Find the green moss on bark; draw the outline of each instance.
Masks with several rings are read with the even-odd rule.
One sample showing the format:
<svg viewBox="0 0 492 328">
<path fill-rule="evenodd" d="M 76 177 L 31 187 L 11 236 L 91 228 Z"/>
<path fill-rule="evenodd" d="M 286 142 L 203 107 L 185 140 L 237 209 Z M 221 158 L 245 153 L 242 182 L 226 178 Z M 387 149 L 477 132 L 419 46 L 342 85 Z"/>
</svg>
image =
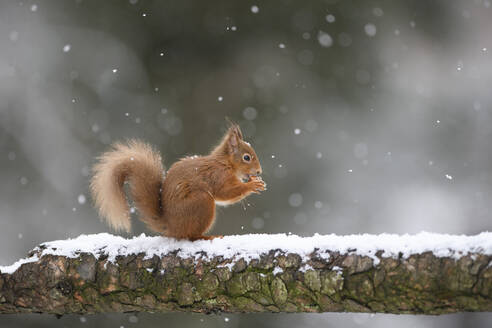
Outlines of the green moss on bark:
<svg viewBox="0 0 492 328">
<path fill-rule="evenodd" d="M 307 262 L 302 262 L 300 255 L 273 250 L 248 263 L 243 258 L 235 261 L 218 258 L 196 260 L 189 258 L 183 259 L 173 254 L 145 259 L 143 254 L 117 258 L 116 263 L 110 263 L 106 258 L 96 259 L 93 255 L 83 254 L 73 259 L 57 256 L 47 256 L 35 263 L 26 263 L 13 274 L 0 274 L 0 313 L 48 312 L 56 314 L 140 311 L 165 312 L 173 311 L 220 312 L 314 312 L 337 311 L 440 314 L 461 311 L 492 311 L 492 276 L 491 257 L 481 254 L 464 255 L 459 261 L 449 258 L 438 258 L 429 253 L 413 255 L 406 259 L 381 258 L 380 263 L 375 266 L 372 259 L 355 255 L 330 254 L 322 258 L 313 253 Z M 299 269 L 308 263 L 312 268 L 304 272 Z M 283 272 L 273 275 L 274 267 L 280 267 Z M 338 271 L 331 270 L 336 266 L 341 267 Z"/>
</svg>

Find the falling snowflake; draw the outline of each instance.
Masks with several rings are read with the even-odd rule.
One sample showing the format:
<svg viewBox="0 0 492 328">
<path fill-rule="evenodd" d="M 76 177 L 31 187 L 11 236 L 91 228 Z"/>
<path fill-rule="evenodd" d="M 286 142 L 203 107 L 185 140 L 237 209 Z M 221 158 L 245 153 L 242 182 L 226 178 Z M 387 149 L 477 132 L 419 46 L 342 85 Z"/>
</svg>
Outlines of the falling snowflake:
<svg viewBox="0 0 492 328">
<path fill-rule="evenodd" d="M 327 14 L 325 18 L 328 23 L 334 23 L 336 20 L 335 16 L 331 14 Z"/>
<path fill-rule="evenodd" d="M 333 42 L 333 40 L 331 36 L 327 33 L 322 31 L 319 31 L 318 36 L 318 41 L 321 46 L 326 48 L 332 46 Z"/>
<path fill-rule="evenodd" d="M 86 202 L 86 196 L 84 194 L 80 194 L 77 199 L 79 204 L 85 204 Z"/>
<path fill-rule="evenodd" d="M 375 25 L 371 23 L 369 23 L 364 26 L 364 28 L 365 32 L 368 36 L 373 37 L 376 35 L 377 31 L 377 29 Z"/>
</svg>

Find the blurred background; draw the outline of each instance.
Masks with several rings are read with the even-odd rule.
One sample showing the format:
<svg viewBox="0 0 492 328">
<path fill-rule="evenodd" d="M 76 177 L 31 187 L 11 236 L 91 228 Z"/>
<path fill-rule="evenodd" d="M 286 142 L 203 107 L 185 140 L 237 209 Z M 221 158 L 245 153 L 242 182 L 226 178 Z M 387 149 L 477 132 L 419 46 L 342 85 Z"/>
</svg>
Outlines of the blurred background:
<svg viewBox="0 0 492 328">
<path fill-rule="evenodd" d="M 423 230 L 442 233 L 473 234 L 492 229 L 489 211 L 492 203 L 492 11 L 490 0 L 450 1 L 295 1 L 291 0 L 263 1 L 52 0 L 48 1 L 1 1 L 0 7 L 0 265 L 10 264 L 44 241 L 108 231 L 108 227 L 99 221 L 87 188 L 93 160 L 114 141 L 138 137 L 156 146 L 162 153 L 167 167 L 182 156 L 207 153 L 226 130 L 226 115 L 239 123 L 260 157 L 269 191 L 249 197 L 243 204 L 220 209 L 213 234 L 277 233 L 290 232 L 300 235 L 370 233 L 415 233 Z M 49 316 L 0 316 L 0 327 L 148 327 L 158 324 L 201 327 L 292 326 L 359 327 L 489 327 L 491 314 L 462 314 L 437 317 L 352 314 L 290 315 L 238 315 L 208 316 L 184 314 L 94 315 L 90 316 L 66 316 L 59 320 Z M 133 234 L 149 233 L 142 224 L 134 220 Z"/>
</svg>

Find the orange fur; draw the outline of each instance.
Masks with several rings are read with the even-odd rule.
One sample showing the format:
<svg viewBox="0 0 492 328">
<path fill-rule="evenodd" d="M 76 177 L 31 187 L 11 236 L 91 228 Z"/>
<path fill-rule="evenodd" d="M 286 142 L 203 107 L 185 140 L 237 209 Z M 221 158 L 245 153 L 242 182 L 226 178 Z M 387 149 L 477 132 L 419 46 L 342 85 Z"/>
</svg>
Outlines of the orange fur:
<svg viewBox="0 0 492 328">
<path fill-rule="evenodd" d="M 113 229 L 130 232 L 131 228 L 128 205 L 123 188 L 124 182 L 128 180 L 130 184 L 130 192 L 142 217 L 143 222 L 154 222 L 162 213 L 159 195 L 163 179 L 163 169 L 160 154 L 154 151 L 150 146 L 135 140 L 130 140 L 127 144 L 119 143 L 113 145 L 113 149 L 99 157 L 99 161 L 93 168 L 93 175 L 90 186 L 94 200 L 100 214 Z"/>
<path fill-rule="evenodd" d="M 214 223 L 216 203 L 235 203 L 254 192 L 258 193 L 265 190 L 266 185 L 259 177 L 261 168 L 257 155 L 251 146 L 244 141 L 239 126 L 233 124 L 220 143 L 209 155 L 183 158 L 171 166 L 164 179 L 160 154 L 149 146 L 139 141 L 131 141 L 126 144 L 117 144 L 108 152 L 103 154 L 94 168 L 94 175 L 91 182 L 91 191 L 100 214 L 113 229 L 130 231 L 131 225 L 123 185 L 125 181 L 129 181 L 131 194 L 141 215 L 141 220 L 145 222 L 150 229 L 164 235 L 181 239 L 210 239 L 214 236 L 204 236 Z M 250 161 L 244 159 L 245 154 L 249 155 Z"/>
</svg>

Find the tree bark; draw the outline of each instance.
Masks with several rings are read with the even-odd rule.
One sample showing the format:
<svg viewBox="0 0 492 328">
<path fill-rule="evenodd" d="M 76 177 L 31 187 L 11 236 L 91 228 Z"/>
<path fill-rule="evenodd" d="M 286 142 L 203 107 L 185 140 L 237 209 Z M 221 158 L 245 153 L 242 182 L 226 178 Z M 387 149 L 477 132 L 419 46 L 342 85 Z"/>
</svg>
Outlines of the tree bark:
<svg viewBox="0 0 492 328">
<path fill-rule="evenodd" d="M 299 255 L 273 250 L 248 263 L 244 259 L 232 260 L 219 257 L 208 259 L 179 258 L 176 252 L 147 259 L 143 254 L 117 257 L 114 264 L 102 255 L 98 260 L 93 254 L 80 254 L 77 258 L 49 255 L 44 255 L 36 262 L 24 264 L 12 274 L 0 273 L 0 313 L 27 313 L 34 312 L 55 314 L 117 312 L 164 312 L 183 311 L 209 313 L 224 312 L 375 312 L 402 314 L 439 314 L 466 311 L 492 311 L 492 256 L 480 254 L 468 254 L 458 259 L 437 257 L 430 253 L 416 254 L 406 258 L 385 258 L 378 254 L 380 262 L 375 265 L 371 258 L 352 254 L 344 255 L 334 252 L 321 255 L 315 250 L 304 263 Z"/>
</svg>

